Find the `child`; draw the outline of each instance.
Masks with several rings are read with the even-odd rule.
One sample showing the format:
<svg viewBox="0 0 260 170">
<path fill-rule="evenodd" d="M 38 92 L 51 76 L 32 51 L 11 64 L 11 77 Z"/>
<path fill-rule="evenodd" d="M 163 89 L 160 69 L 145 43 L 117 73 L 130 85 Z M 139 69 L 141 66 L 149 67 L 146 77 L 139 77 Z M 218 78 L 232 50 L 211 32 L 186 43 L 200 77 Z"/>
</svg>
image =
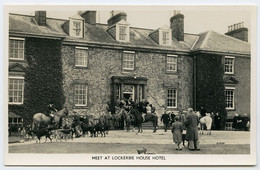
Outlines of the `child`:
<svg viewBox="0 0 260 170">
<path fill-rule="evenodd" d="M 173 136 L 173 141 L 175 142 L 176 146 L 176 150 L 182 150 L 182 148 L 180 144 L 181 144 L 182 140 L 182 135 L 183 129 L 182 124 L 183 123 L 179 122 L 179 116 L 177 116 L 173 119 L 175 119 L 175 121 L 172 125 L 172 131 L 171 129 Z"/>
</svg>

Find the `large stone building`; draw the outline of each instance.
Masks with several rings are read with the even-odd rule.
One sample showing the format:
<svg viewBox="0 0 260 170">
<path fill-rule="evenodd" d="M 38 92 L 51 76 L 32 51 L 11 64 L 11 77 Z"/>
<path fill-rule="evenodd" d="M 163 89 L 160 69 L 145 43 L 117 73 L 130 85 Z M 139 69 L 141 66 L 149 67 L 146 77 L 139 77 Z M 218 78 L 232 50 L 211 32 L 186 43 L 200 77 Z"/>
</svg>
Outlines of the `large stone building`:
<svg viewBox="0 0 260 170">
<path fill-rule="evenodd" d="M 9 14 L 9 110 L 20 115 L 16 105 L 22 106 L 26 102 L 31 102 L 25 95 L 32 89 L 28 89 L 24 78 L 28 72 L 28 68 L 32 62 L 27 61 L 29 57 L 45 51 L 46 56 L 54 56 L 61 59 L 61 65 L 60 70 L 62 74 L 59 78 L 65 99 L 61 101 L 59 97 L 47 96 L 56 102 L 62 101 L 62 107 L 68 107 L 70 111 L 75 111 L 81 114 L 89 114 L 97 116 L 106 112 L 107 102 L 115 106 L 116 99 L 131 99 L 135 101 L 146 99 L 156 107 L 157 112 L 160 116 L 165 110 L 178 111 L 192 107 L 198 110 L 197 98 L 199 97 L 197 91 L 198 75 L 203 67 L 201 60 L 205 57 L 222 58 L 223 69 L 221 74 L 225 89 L 225 102 L 229 118 L 233 117 L 234 112 L 250 114 L 250 45 L 247 41 L 247 29 L 238 24 L 225 35 L 210 31 L 199 34 L 192 34 L 184 33 L 184 16 L 177 12 L 173 17 L 169 18 L 170 26 L 163 26 L 155 30 L 131 27 L 131 23 L 127 23 L 127 14 L 123 12 L 111 11 L 111 17 L 106 24 L 96 23 L 96 11 L 80 12 L 66 20 L 47 18 L 45 11 L 37 11 L 34 16 L 15 14 Z M 56 44 L 59 54 L 49 49 Z M 46 105 L 49 99 L 40 101 L 42 106 Z M 38 49 L 30 53 L 32 47 Z M 49 77 L 41 80 L 51 81 Z M 51 78 L 56 80 L 55 76 Z M 243 39 L 244 41 L 235 38 Z"/>
</svg>

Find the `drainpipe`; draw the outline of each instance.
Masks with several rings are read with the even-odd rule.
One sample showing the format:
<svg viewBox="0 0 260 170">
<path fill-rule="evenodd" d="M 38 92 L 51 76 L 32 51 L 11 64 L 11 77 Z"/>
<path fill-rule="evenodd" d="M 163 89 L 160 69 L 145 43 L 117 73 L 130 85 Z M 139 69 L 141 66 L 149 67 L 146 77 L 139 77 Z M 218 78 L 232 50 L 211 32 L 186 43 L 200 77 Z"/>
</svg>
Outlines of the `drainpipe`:
<svg viewBox="0 0 260 170">
<path fill-rule="evenodd" d="M 197 103 L 196 98 L 196 76 L 197 78 L 196 74 L 197 76 L 196 67 L 197 67 L 196 60 L 196 56 L 194 56 L 193 59 L 193 106 L 194 110 L 197 110 L 197 106 L 196 101 Z"/>
</svg>

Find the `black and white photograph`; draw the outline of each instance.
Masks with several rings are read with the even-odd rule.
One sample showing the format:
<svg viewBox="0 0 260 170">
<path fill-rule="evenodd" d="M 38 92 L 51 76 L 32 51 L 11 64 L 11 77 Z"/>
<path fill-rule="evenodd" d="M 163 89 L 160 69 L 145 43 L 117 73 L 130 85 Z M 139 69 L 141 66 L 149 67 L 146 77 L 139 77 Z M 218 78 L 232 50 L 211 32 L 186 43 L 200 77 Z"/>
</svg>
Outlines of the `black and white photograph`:
<svg viewBox="0 0 260 170">
<path fill-rule="evenodd" d="M 5 48 L 5 112 L 4 119 L 5 165 L 216 165 L 256 165 L 256 159 L 256 6 L 173 6 L 126 6 L 53 6 L 7 5 L 5 9 Z M 185 162 L 187 155 L 191 160 Z"/>
</svg>

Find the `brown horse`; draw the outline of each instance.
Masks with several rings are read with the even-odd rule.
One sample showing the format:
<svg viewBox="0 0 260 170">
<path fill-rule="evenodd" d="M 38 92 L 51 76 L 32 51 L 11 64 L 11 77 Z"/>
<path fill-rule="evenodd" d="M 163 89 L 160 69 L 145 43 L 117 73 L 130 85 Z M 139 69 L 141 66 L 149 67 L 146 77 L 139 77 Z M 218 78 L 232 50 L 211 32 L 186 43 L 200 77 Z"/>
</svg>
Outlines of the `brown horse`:
<svg viewBox="0 0 260 170">
<path fill-rule="evenodd" d="M 39 128 L 45 126 L 47 126 L 51 124 L 51 118 L 42 113 L 36 113 L 35 115 L 34 113 L 33 119 L 32 130 L 36 129 L 34 128 Z M 54 113 L 54 119 L 55 125 L 56 127 L 59 123 L 61 118 L 65 116 L 68 116 L 68 111 L 66 107 L 65 108 L 61 110 Z"/>
</svg>

